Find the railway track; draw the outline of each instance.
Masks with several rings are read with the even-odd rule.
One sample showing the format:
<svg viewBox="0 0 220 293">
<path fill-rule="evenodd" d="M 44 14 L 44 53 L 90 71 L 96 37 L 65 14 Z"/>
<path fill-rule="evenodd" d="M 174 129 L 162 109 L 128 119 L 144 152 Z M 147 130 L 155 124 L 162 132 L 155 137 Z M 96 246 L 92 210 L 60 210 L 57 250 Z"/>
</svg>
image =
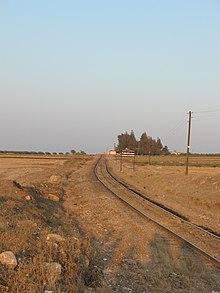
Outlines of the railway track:
<svg viewBox="0 0 220 293">
<path fill-rule="evenodd" d="M 140 214 L 146 219 L 151 221 L 191 247 L 200 254 L 216 264 L 220 267 L 220 237 L 186 220 L 182 217 L 171 211 L 165 207 L 163 207 L 149 200 L 139 192 L 119 180 L 112 174 L 108 168 L 105 157 L 101 156 L 94 169 L 95 176 L 106 188 L 125 204 Z"/>
</svg>

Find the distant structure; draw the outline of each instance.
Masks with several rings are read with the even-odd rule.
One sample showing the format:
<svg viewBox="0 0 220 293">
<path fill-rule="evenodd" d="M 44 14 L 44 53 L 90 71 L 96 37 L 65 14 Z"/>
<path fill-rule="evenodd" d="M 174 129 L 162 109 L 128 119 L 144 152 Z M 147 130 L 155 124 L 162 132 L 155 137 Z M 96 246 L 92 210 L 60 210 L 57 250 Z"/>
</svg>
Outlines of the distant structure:
<svg viewBox="0 0 220 293">
<path fill-rule="evenodd" d="M 116 155 L 116 150 L 111 150 L 107 153 L 110 155 Z"/>
<path fill-rule="evenodd" d="M 122 156 L 132 156 L 132 158 L 135 154 L 135 151 L 132 150 L 128 148 L 124 148 L 126 149 L 122 150 Z"/>
<path fill-rule="evenodd" d="M 181 152 L 179 152 L 176 150 L 172 151 L 169 153 L 172 155 L 181 155 Z"/>
</svg>

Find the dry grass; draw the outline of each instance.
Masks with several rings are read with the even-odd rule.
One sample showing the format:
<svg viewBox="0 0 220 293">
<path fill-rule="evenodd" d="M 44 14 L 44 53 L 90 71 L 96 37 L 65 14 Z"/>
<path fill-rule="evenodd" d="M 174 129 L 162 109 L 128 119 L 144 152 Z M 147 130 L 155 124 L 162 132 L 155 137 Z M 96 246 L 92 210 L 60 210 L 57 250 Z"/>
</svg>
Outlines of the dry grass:
<svg viewBox="0 0 220 293">
<path fill-rule="evenodd" d="M 67 160 L 59 169 L 49 170 L 47 174 L 47 180 L 51 174 L 61 175 L 63 179 L 62 184 L 56 187 L 46 182 L 45 172 L 32 175 L 27 179 L 17 181 L 26 183 L 31 179 L 33 184 L 32 188 L 25 188 L 21 190 L 12 185 L 12 180 L 1 180 L 0 189 L 0 251 L 9 250 L 14 252 L 18 260 L 18 265 L 13 271 L 0 264 L 0 292 L 23 293 L 43 293 L 47 290 L 51 290 L 55 293 L 83 293 L 100 293 L 119 292 L 123 293 L 190 292 L 208 292 L 217 291 L 219 287 L 219 271 L 204 267 L 198 257 L 191 255 L 187 248 L 183 247 L 177 258 L 173 253 L 171 244 L 164 238 L 157 236 L 151 241 L 150 246 L 148 261 L 143 262 L 144 256 L 141 262 L 137 260 L 136 242 L 131 240 L 135 234 L 128 238 L 130 243 L 124 242 L 124 248 L 118 244 L 125 238 L 124 232 L 120 232 L 120 240 L 115 235 L 113 231 L 119 229 L 111 219 L 107 219 L 109 236 L 104 235 L 98 239 L 93 237 L 90 226 L 85 227 L 85 220 L 81 221 L 71 212 L 65 211 L 62 204 L 66 196 L 65 192 L 68 188 L 68 184 L 72 184 L 74 190 L 78 187 L 81 198 L 85 197 L 84 184 L 87 189 L 89 198 L 94 190 L 84 182 L 77 172 L 76 179 L 72 176 L 73 170 L 80 170 L 89 158 L 82 158 L 82 160 Z M 62 267 L 61 277 L 57 278 L 50 275 L 46 266 L 47 262 L 58 262 Z M 91 206 L 86 201 L 86 208 L 93 209 L 98 218 L 97 226 L 103 221 L 99 214 L 103 213 L 107 217 L 106 210 L 97 208 L 97 193 L 94 197 L 95 204 Z M 47 242 L 46 237 L 50 233 L 57 233 L 66 239 L 56 245 Z M 51 202 L 43 196 L 49 192 L 55 194 L 60 198 L 60 202 Z M 30 201 L 24 200 L 24 195 L 28 193 L 32 196 Z M 138 234 L 138 238 L 143 246 L 148 244 L 142 241 L 143 237 Z M 116 263 L 115 256 L 121 254 L 120 260 Z M 120 221 L 123 221 L 123 211 L 120 215 Z M 128 176 L 134 176 L 132 170 Z M 155 172 L 155 189 L 157 182 Z M 165 176 L 164 183 L 169 177 Z M 110 201 L 108 208 L 112 208 Z M 77 206 L 79 202 L 75 197 Z M 88 175 L 84 181 L 88 181 Z M 90 225 L 95 226 L 94 221 Z M 85 231 L 90 231 L 88 235 Z"/>
<path fill-rule="evenodd" d="M 0 196 L 0 251 L 12 251 L 15 255 L 18 261 L 18 265 L 14 270 L 6 269 L 8 268 L 0 264 L 0 292 L 8 292 L 15 293 L 26 292 L 30 293 L 43 292 L 50 289 L 54 292 L 85 292 L 86 288 L 91 287 L 95 288 L 101 292 L 107 292 L 108 290 L 102 279 L 102 272 L 93 268 L 93 259 L 97 253 L 94 240 L 84 234 L 77 221 L 65 212 L 62 206 L 62 199 L 64 195 L 64 190 L 62 185 L 55 187 L 49 184 L 36 184 L 35 188 L 21 187 L 21 189 L 15 186 L 12 181 L 8 181 L 1 180 L 1 193 L 3 193 L 4 187 L 4 182 L 7 191 L 5 196 Z M 62 266 L 62 272 L 59 278 L 48 273 L 48 269 L 45 263 L 56 262 Z M 55 244 L 47 241 L 46 236 L 50 233 L 56 233 L 65 238 L 64 242 Z M 61 201 L 59 203 L 50 201 L 44 197 L 44 192 L 52 192 L 58 195 Z M 30 202 L 24 199 L 24 194 L 29 194 L 31 198 Z"/>
<path fill-rule="evenodd" d="M 136 156 L 135 158 L 135 162 L 137 166 L 153 165 L 164 166 L 185 166 L 186 162 L 186 156 L 182 155 L 167 155 L 165 156 Z M 202 156 L 194 155 L 190 155 L 189 160 L 189 166 L 200 167 L 220 167 L 220 156 L 212 156 L 200 155 Z M 133 165 L 133 158 L 123 157 L 123 163 L 127 163 L 132 169 Z M 120 157 L 114 157 L 109 156 L 112 160 L 120 162 Z"/>
<path fill-rule="evenodd" d="M 136 159 L 136 163 L 139 165 L 145 165 L 149 164 L 153 165 L 172 166 L 184 166 L 186 163 L 186 156 L 168 155 L 166 156 L 151 156 L 149 162 L 149 156 L 137 156 Z M 220 167 L 220 157 L 216 156 L 196 156 L 190 155 L 189 160 L 189 164 L 190 166 L 203 167 Z"/>
<path fill-rule="evenodd" d="M 136 166 L 136 170 L 134 173 L 131 167 L 131 162 L 124 162 L 122 172 L 119 171 L 119 161 L 116 165 L 115 160 L 109 160 L 110 166 L 115 174 L 151 199 L 171 209 L 184 216 L 188 219 L 197 224 L 207 228 L 217 233 L 220 233 L 220 199 L 219 195 L 220 181 L 220 168 L 204 167 L 190 167 L 188 176 L 185 175 L 185 167 L 180 166 L 158 165 L 145 165 L 147 158 L 141 157 L 143 164 Z M 164 160 L 168 161 L 173 159 L 182 160 L 182 156 L 165 156 L 160 158 L 162 162 Z M 195 157 L 195 160 L 204 160 L 203 163 L 207 160 L 211 161 L 220 158 L 206 157 Z"/>
</svg>

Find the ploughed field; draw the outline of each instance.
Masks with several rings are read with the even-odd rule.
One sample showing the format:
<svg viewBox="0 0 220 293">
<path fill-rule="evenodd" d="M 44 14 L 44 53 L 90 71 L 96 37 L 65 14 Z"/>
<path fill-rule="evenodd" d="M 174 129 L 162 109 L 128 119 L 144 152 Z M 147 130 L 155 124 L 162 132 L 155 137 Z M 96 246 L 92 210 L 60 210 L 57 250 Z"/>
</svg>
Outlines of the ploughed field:
<svg viewBox="0 0 220 293">
<path fill-rule="evenodd" d="M 205 292 L 220 291 L 220 272 L 218 268 L 206 264 L 202 258 L 177 242 L 166 233 L 128 208 L 118 200 L 98 182 L 94 175 L 93 170 L 98 157 L 92 156 L 26 156 L 0 157 L 0 292 L 43 292 L 47 291 L 58 292 L 127 292 L 131 293 L 180 292 Z M 147 165 L 147 158 L 140 158 L 135 173 L 131 168 L 131 164 L 129 160 L 123 164 L 123 171 L 119 172 L 119 162 L 109 155 L 108 162 L 111 170 L 121 178 L 154 199 L 182 214 L 194 222 L 219 233 L 220 229 L 220 202 L 219 198 L 220 169 L 191 167 L 186 177 L 182 166 Z M 4 253 L 10 251 L 15 256 L 7 261 Z"/>
</svg>

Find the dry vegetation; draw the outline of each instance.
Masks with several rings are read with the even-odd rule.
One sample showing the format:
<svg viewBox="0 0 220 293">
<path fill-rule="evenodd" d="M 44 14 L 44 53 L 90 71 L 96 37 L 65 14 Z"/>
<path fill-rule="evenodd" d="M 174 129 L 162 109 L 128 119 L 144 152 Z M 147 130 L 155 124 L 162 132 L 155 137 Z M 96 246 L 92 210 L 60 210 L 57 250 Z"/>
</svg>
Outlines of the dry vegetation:
<svg viewBox="0 0 220 293">
<path fill-rule="evenodd" d="M 59 163 L 49 165 L 38 161 L 19 161 L 20 167 L 25 169 L 32 168 L 32 172 L 24 178 L 16 167 L 12 168 L 8 174 L 1 174 L 0 195 L 0 252 L 7 251 L 12 251 L 16 256 L 18 263 L 15 269 L 10 269 L 3 265 L 0 265 L 0 292 L 11 292 L 15 293 L 26 292 L 43 292 L 47 290 L 53 290 L 53 292 L 86 292 L 86 288 L 92 286 L 101 292 L 106 291 L 102 284 L 100 272 L 94 272 L 92 269 L 93 258 L 96 253 L 96 243 L 92 236 L 87 236 L 81 229 L 77 220 L 74 216 L 70 216 L 63 208 L 63 203 L 65 196 L 65 187 L 69 175 L 73 172 L 80 169 L 90 158 L 89 157 L 65 161 L 61 167 Z M 46 264 L 56 262 L 62 266 L 62 273 L 58 276 L 50 272 Z M 48 178 L 56 171 L 56 175 L 61 175 L 63 181 L 53 185 Z M 64 240 L 60 242 L 54 241 L 48 241 L 47 236 L 50 234 L 59 234 Z M 47 199 L 47 193 L 56 195 L 59 199 L 59 202 Z M 18 183 L 20 182 L 27 182 L 31 177 L 34 180 L 28 185 Z M 5 166 L 11 162 L 2 161 L 2 169 Z M 2 177 L 13 177 L 17 180 L 10 180 Z M 36 163 L 37 168 L 33 172 L 33 167 Z"/>
<path fill-rule="evenodd" d="M 184 155 L 165 155 L 163 156 L 137 156 L 136 158 L 136 164 L 140 166 L 152 164 L 150 165 L 172 166 L 185 166 L 186 160 L 186 156 Z M 205 155 L 190 155 L 189 166 L 200 167 L 220 167 L 220 158 L 219 156 Z"/>
<path fill-rule="evenodd" d="M 210 164 L 215 164 L 220 161 L 220 157 L 198 157 L 190 158 L 190 161 L 200 165 L 204 165 L 207 167 L 202 167 L 194 166 L 189 168 L 189 174 L 185 176 L 185 167 L 179 165 L 179 163 L 183 163 L 185 158 L 180 156 L 172 156 L 156 157 L 152 157 L 151 165 L 150 166 L 147 157 L 140 157 L 135 160 L 137 160 L 136 171 L 133 172 L 131 159 L 125 159 L 123 165 L 123 171 L 119 172 L 119 162 L 112 158 L 109 160 L 114 171 L 117 175 L 137 188 L 148 197 L 172 209 L 181 214 L 195 223 L 208 228 L 216 233 L 220 233 L 220 168 L 216 167 L 210 167 Z"/>
<path fill-rule="evenodd" d="M 181 292 L 207 292 L 217 291 L 220 287 L 219 270 L 205 265 L 201 259 L 190 251 L 187 247 L 183 247 L 177 252 L 172 244 L 164 234 L 149 223 L 143 223 L 142 219 L 130 212 L 102 187 L 94 179 L 92 172 L 95 160 L 89 156 L 67 159 L 45 158 L 39 159 L 21 158 L 0 159 L 0 252 L 11 250 L 15 255 L 19 264 L 14 269 L 10 269 L 0 263 L 0 292 L 24 293 L 43 293 L 48 290 L 54 293 L 95 292 L 105 293 L 110 292 L 134 293 Z M 198 191 L 201 195 L 194 205 L 204 203 L 205 188 L 213 191 L 210 212 L 214 205 L 218 190 L 206 173 L 197 173 L 198 169 L 184 181 L 183 186 L 179 183 L 185 177 L 180 167 L 139 166 L 135 174 L 130 168 L 129 163 L 122 173 L 117 171 L 119 166 L 111 162 L 114 171 L 142 189 L 150 193 L 158 199 L 172 206 L 173 199 L 185 194 L 187 184 L 189 189 L 186 194 L 190 193 L 204 181 Z M 61 265 L 61 274 L 52 274 L 46 264 L 55 262 Z M 61 235 L 62 241 L 56 241 L 48 240 L 48 234 Z M 60 177 L 62 181 L 50 182 L 51 174 Z M 217 231 L 218 227 L 213 224 L 212 228 Z M 200 215 L 208 217 L 208 212 Z M 182 204 L 175 206 L 179 209 Z M 194 196 L 190 199 L 194 202 Z M 205 202 L 201 208 L 205 208 Z M 52 194 L 54 198 L 47 195 Z M 187 196 L 183 201 L 188 200 Z M 210 223 L 205 219 L 205 223 Z"/>
</svg>

